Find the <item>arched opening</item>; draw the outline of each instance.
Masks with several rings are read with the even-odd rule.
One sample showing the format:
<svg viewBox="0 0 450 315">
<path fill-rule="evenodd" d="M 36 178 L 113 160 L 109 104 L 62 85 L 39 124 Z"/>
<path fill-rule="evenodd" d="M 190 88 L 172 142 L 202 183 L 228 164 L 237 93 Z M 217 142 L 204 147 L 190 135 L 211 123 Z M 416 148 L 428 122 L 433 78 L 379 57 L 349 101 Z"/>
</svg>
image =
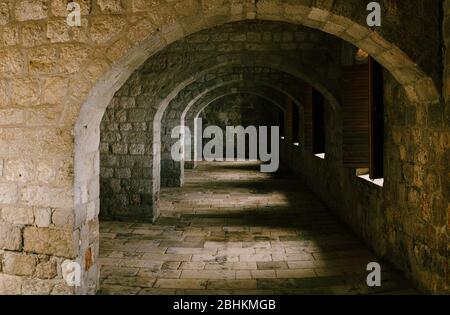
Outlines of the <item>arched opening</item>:
<svg viewBox="0 0 450 315">
<path fill-rule="evenodd" d="M 128 50 L 126 54 L 117 59 L 112 67 L 107 70 L 97 82 L 83 105 L 75 127 L 75 184 L 74 189 L 76 213 L 85 213 L 86 222 L 94 221 L 99 212 L 98 178 L 100 173 L 99 165 L 100 123 L 106 108 L 109 102 L 118 89 L 143 62 L 169 44 L 189 34 L 229 22 L 256 18 L 262 20 L 282 21 L 296 24 L 300 24 L 332 34 L 365 50 L 385 67 L 401 87 L 402 98 L 415 105 L 435 103 L 440 99 L 432 80 L 408 57 L 396 46 L 386 41 L 378 34 L 348 19 L 322 8 L 285 4 L 276 9 L 270 1 L 262 1 L 252 8 L 238 8 L 238 13 L 219 18 L 214 14 L 221 11 L 211 11 L 199 22 L 188 27 L 185 21 L 193 22 L 187 17 L 177 22 L 168 24 L 157 34 L 140 41 L 139 45 Z M 152 151 L 147 153 L 157 160 L 147 167 L 152 174 L 150 204 L 155 204 L 159 190 L 159 179 L 153 176 L 159 172 L 159 155 L 161 151 L 160 134 L 160 126 L 154 124 L 147 127 L 154 139 Z M 156 101 L 153 109 L 154 121 L 160 120 L 171 100 L 176 97 L 181 90 L 181 86 L 172 90 L 162 99 Z M 360 231 L 363 237 L 372 241 L 377 251 L 384 253 L 396 240 L 389 242 L 373 240 L 376 229 L 369 231 Z M 96 270 L 84 274 L 87 283 L 92 283 L 91 290 L 96 289 Z M 97 239 L 83 243 L 80 253 L 85 253 L 87 248 L 93 248 L 96 255 Z M 81 223 L 88 230 L 87 234 L 94 236 L 98 227 L 94 224 L 88 225 Z M 342 216 L 350 222 L 355 220 L 342 212 Z M 356 227 L 360 224 L 353 222 Z M 185 86 L 189 82 L 187 77 Z M 289 15 L 295 12 L 295 16 Z"/>
</svg>

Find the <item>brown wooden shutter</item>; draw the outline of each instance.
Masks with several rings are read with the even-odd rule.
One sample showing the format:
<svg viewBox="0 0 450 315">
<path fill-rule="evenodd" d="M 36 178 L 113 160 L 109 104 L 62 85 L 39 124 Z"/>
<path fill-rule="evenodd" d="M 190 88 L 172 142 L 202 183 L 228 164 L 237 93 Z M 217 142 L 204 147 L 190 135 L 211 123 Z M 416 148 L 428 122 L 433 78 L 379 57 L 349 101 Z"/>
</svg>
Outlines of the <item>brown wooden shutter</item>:
<svg viewBox="0 0 450 315">
<path fill-rule="evenodd" d="M 342 104 L 343 124 L 343 163 L 345 167 L 365 168 L 369 168 L 369 97 L 369 65 L 359 65 L 347 66 L 343 68 Z"/>
<path fill-rule="evenodd" d="M 302 99 L 304 111 L 304 145 L 305 149 L 312 151 L 313 147 L 313 105 L 313 87 L 310 85 L 305 83 L 303 88 L 302 95 Z"/>
<path fill-rule="evenodd" d="M 371 81 L 370 84 L 369 112 L 370 130 L 369 140 L 370 148 L 370 162 L 369 160 L 370 178 L 372 179 L 383 178 L 383 159 L 384 151 L 383 153 L 384 141 L 384 112 L 383 69 L 381 65 L 376 62 L 373 58 L 369 58 L 369 77 Z"/>
<path fill-rule="evenodd" d="M 300 115 L 298 105 L 291 101 L 292 115 L 292 141 L 293 143 L 297 143 L 300 142 Z"/>
<path fill-rule="evenodd" d="M 313 102 L 313 118 L 312 122 L 313 126 L 313 153 L 316 154 L 325 152 L 325 109 L 324 98 L 321 93 L 314 89 L 313 92 L 313 98 L 312 96 Z"/>
<path fill-rule="evenodd" d="M 292 113 L 293 115 L 292 108 L 292 101 L 290 98 L 286 97 L 286 103 L 285 101 L 286 106 L 285 123 L 285 135 L 287 141 L 288 139 L 290 142 L 293 138 L 292 121 Z"/>
<path fill-rule="evenodd" d="M 324 98 L 318 91 L 308 84 L 305 84 L 303 92 L 303 97 L 305 125 L 305 148 L 313 152 L 314 154 L 319 153 L 324 153 L 325 149 L 324 113 Z"/>
<path fill-rule="evenodd" d="M 278 122 L 280 131 L 280 135 L 281 137 L 285 137 L 285 112 L 281 109 L 279 107 L 278 112 Z"/>
</svg>

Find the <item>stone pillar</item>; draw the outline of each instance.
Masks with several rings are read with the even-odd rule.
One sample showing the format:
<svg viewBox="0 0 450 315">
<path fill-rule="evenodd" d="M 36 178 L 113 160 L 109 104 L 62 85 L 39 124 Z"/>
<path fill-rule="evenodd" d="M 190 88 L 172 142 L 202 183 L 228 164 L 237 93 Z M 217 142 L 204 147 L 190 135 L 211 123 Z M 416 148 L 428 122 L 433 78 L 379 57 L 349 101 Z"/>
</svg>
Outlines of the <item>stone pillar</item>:
<svg viewBox="0 0 450 315">
<path fill-rule="evenodd" d="M 191 151 L 190 153 L 191 161 L 185 161 L 184 165 L 185 169 L 195 169 L 197 166 L 197 162 L 195 159 L 195 126 L 194 121 L 195 123 L 195 117 L 190 116 L 192 115 L 187 114 L 186 117 L 185 122 L 188 126 L 191 132 Z"/>
<path fill-rule="evenodd" d="M 151 110 L 145 101 L 136 101 L 136 97 L 130 93 L 130 89 L 140 85 L 128 82 L 116 94 L 107 109 L 101 124 L 101 141 L 100 145 L 101 157 L 100 185 L 101 193 L 101 217 L 107 219 L 133 220 L 138 219 L 150 222 L 153 216 L 154 202 L 157 197 L 157 191 L 154 187 L 153 177 L 155 176 L 153 165 L 153 119 Z"/>
<path fill-rule="evenodd" d="M 184 161 L 179 162 L 174 160 L 171 153 L 172 147 L 178 140 L 178 138 L 172 139 L 171 135 L 173 128 L 183 125 L 180 118 L 168 118 L 169 113 L 166 113 L 163 118 L 161 124 L 163 129 L 161 136 L 161 187 L 182 187 L 184 180 Z"/>
<path fill-rule="evenodd" d="M 18 127 L 13 129 L 0 127 L 2 155 L 0 165 L 0 294 L 58 294 L 95 293 L 98 282 L 98 271 L 96 261 L 98 253 L 98 223 L 96 210 L 98 201 L 94 196 L 98 186 L 93 182 L 86 181 L 86 185 L 80 185 L 74 194 L 74 159 L 72 155 L 74 147 L 71 131 L 63 131 L 54 127 L 33 129 Z M 79 265 L 81 283 L 71 287 L 62 275 Z M 95 157 L 87 156 L 94 164 Z M 98 170 L 91 169 L 93 174 L 98 174 Z M 74 208 L 74 197 L 76 201 L 78 209 Z M 91 171 L 86 163 L 86 173 Z"/>
</svg>

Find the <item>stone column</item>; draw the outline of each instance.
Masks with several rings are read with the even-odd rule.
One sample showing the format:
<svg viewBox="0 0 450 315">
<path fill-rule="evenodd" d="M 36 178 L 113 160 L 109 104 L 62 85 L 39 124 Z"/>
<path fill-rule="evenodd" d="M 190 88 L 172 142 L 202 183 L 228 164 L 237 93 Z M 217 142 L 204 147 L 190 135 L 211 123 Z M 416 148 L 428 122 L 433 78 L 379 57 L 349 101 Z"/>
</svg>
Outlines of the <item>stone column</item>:
<svg viewBox="0 0 450 315">
<path fill-rule="evenodd" d="M 182 126 L 181 118 L 173 118 L 169 117 L 168 118 L 169 114 L 165 114 L 162 120 L 161 124 L 162 128 L 161 141 L 161 187 L 182 187 L 184 180 L 184 161 L 175 161 L 172 157 L 171 151 L 173 146 L 179 139 L 172 139 L 171 135 L 173 128 L 178 126 Z"/>
<path fill-rule="evenodd" d="M 445 47 L 444 63 L 443 92 L 444 97 L 447 104 L 447 106 L 450 101 L 450 0 L 445 0 L 443 10 L 444 14 L 443 29 L 444 49 Z"/>
</svg>

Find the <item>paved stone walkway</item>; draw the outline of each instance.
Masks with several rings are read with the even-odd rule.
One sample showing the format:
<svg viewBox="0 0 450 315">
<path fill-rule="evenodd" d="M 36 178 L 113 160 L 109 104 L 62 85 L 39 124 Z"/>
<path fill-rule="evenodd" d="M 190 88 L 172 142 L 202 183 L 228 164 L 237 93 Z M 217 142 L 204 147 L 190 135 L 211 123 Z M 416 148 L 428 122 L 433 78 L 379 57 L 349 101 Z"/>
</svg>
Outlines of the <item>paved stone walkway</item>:
<svg viewBox="0 0 450 315">
<path fill-rule="evenodd" d="M 202 163 L 196 170 L 186 170 L 186 185 L 182 188 L 163 189 L 161 196 L 162 217 L 154 224 L 113 222 L 101 222 L 101 294 L 240 294 L 244 295 L 265 294 L 406 294 L 415 293 L 399 274 L 382 263 L 343 226 L 300 181 L 285 174 L 272 175 L 260 173 L 258 164 L 248 163 Z M 369 289 L 366 284 L 366 265 L 372 261 L 379 261 L 382 265 L 382 288 Z"/>
</svg>

